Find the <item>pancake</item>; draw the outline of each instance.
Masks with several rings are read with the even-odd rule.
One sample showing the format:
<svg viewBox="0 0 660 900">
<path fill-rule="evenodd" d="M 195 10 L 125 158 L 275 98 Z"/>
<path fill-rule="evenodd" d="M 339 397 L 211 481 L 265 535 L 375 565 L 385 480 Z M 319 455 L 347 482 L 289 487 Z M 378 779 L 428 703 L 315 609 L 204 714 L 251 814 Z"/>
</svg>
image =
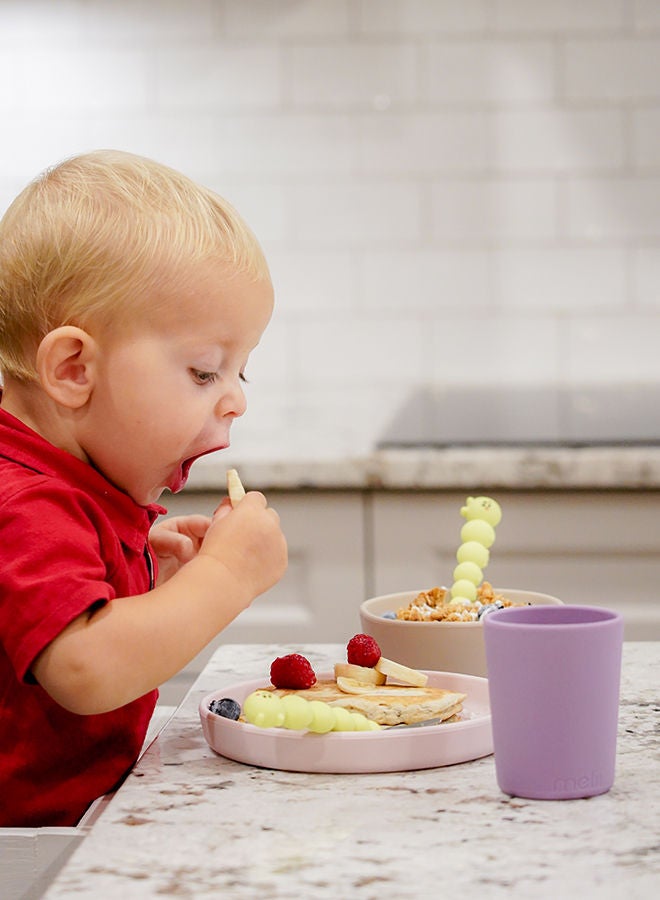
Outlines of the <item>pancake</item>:
<svg viewBox="0 0 660 900">
<path fill-rule="evenodd" d="M 277 688 L 269 688 L 276 696 L 281 697 L 291 694 L 296 694 L 307 700 L 319 700 L 333 706 L 342 707 L 352 712 L 357 712 L 382 725 L 411 724 L 433 718 L 439 718 L 445 721 L 460 713 L 466 695 L 439 688 L 429 687 L 420 687 L 392 684 L 369 686 L 359 693 L 348 693 L 341 690 L 335 681 L 319 681 L 310 688 L 297 690 Z"/>
</svg>

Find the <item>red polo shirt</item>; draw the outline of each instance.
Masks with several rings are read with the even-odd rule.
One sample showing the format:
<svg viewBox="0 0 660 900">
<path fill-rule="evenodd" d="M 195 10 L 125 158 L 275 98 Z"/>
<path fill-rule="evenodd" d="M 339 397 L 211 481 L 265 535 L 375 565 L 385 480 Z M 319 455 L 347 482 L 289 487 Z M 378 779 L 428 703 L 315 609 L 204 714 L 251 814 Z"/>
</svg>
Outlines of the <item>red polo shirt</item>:
<svg viewBox="0 0 660 900">
<path fill-rule="evenodd" d="M 75 825 L 91 802 L 117 785 L 136 761 L 158 696 L 156 690 L 117 710 L 98 715 L 80 716 L 64 710 L 36 683 L 29 670 L 35 658 L 73 619 L 94 605 L 145 592 L 151 587 L 148 530 L 162 508 L 155 505 L 142 507 L 112 485 L 90 465 L 56 448 L 0 407 L 0 826 L 54 826 Z"/>
</svg>

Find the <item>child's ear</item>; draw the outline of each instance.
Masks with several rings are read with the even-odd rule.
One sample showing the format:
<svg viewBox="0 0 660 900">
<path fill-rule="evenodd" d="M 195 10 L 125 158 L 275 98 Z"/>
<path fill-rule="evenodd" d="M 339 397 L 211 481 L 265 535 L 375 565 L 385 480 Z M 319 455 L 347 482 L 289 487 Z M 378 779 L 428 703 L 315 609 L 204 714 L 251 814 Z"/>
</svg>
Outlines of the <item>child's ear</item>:
<svg viewBox="0 0 660 900">
<path fill-rule="evenodd" d="M 51 398 L 62 406 L 73 409 L 81 408 L 88 400 L 94 385 L 97 345 L 94 339 L 84 330 L 74 326 L 60 326 L 47 334 L 42 340 L 37 351 L 36 364 L 37 370 L 42 387 Z"/>
</svg>

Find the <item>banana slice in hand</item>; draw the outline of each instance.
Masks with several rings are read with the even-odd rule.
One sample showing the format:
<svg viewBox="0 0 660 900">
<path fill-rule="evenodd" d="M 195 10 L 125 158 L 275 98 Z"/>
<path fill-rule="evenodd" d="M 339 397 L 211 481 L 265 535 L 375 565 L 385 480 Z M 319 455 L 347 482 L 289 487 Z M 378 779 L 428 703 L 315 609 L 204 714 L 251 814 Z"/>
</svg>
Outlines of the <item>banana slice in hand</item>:
<svg viewBox="0 0 660 900">
<path fill-rule="evenodd" d="M 232 469 L 227 470 L 226 476 L 227 482 L 227 490 L 232 508 L 234 508 L 244 497 L 246 493 L 236 469 L 232 468 Z"/>
<path fill-rule="evenodd" d="M 389 676 L 398 680 L 404 683 L 420 687 L 425 686 L 428 680 L 428 675 L 388 659 L 381 656 L 374 668 L 385 676 Z"/>
<path fill-rule="evenodd" d="M 335 663 L 334 668 L 335 679 L 338 680 L 340 677 L 349 678 L 361 683 L 371 685 L 379 685 L 384 684 L 386 680 L 386 676 L 382 673 L 371 667 L 366 667 L 348 663 Z"/>
</svg>

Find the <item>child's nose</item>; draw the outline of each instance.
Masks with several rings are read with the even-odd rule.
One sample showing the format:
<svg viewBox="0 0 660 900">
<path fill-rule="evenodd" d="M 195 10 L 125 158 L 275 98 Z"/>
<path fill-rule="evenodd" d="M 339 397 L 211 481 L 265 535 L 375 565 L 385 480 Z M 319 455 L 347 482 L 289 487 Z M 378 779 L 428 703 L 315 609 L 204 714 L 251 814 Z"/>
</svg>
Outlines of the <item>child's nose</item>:
<svg viewBox="0 0 660 900">
<path fill-rule="evenodd" d="M 242 387 L 240 381 L 234 380 L 223 394 L 216 405 L 216 412 L 218 416 L 223 417 L 230 415 L 234 417 L 238 417 L 243 415 L 247 408 L 247 401 Z"/>
</svg>

